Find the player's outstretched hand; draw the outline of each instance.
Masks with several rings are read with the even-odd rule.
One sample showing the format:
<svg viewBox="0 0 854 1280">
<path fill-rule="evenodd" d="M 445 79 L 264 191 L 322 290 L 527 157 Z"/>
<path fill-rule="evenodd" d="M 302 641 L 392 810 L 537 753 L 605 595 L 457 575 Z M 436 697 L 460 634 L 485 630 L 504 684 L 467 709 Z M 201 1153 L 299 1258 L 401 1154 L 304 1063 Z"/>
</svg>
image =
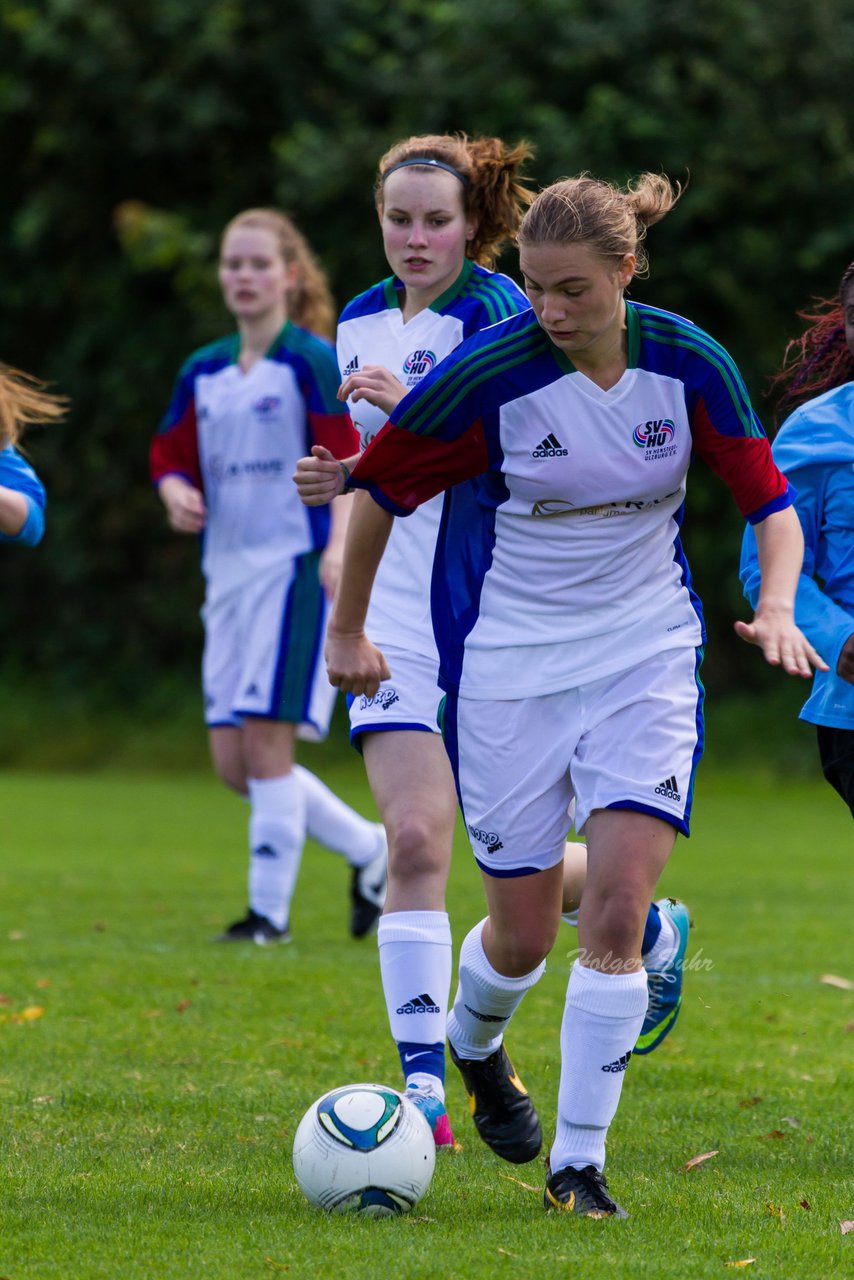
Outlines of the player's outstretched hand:
<svg viewBox="0 0 854 1280">
<path fill-rule="evenodd" d="M 345 487 L 345 472 L 341 464 L 327 448 L 315 444 L 312 448 L 312 455 L 298 460 L 293 478 L 303 503 L 308 506 L 328 505 L 333 499 L 341 494 Z"/>
<path fill-rule="evenodd" d="M 169 524 L 174 530 L 182 533 L 195 534 L 201 533 L 206 524 L 207 514 L 206 506 L 202 492 L 177 475 L 168 475 L 161 480 L 158 487 L 159 495 L 166 509 Z"/>
<path fill-rule="evenodd" d="M 382 652 L 368 640 L 363 632 L 345 635 L 336 632 L 330 627 L 327 636 L 325 653 L 329 682 L 343 692 L 373 698 L 377 693 L 380 683 L 390 677 L 390 670 Z"/>
<path fill-rule="evenodd" d="M 760 604 L 751 623 L 735 621 L 735 632 L 744 640 L 761 648 L 767 662 L 772 665 L 781 665 L 788 674 L 809 678 L 813 673 L 813 669 L 827 671 L 827 665 L 794 622 L 791 610 L 787 608 L 765 608 Z"/>
<path fill-rule="evenodd" d="M 402 383 L 384 366 L 366 365 L 357 372 L 346 376 L 338 391 L 338 399 L 343 400 L 352 399 L 353 403 L 364 400 L 379 408 L 388 416 L 407 392 Z"/>
</svg>

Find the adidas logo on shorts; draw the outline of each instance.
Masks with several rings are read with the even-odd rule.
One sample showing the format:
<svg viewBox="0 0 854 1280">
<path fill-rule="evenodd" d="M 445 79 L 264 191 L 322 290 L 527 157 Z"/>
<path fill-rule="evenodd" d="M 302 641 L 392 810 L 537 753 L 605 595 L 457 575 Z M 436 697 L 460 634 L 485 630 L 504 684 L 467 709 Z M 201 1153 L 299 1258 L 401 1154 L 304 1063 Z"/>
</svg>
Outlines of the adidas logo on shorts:
<svg viewBox="0 0 854 1280">
<path fill-rule="evenodd" d="M 346 365 L 342 372 L 342 377 L 344 378 L 359 371 L 360 368 L 358 355 L 356 355 Z"/>
<path fill-rule="evenodd" d="M 655 794 L 660 795 L 668 799 L 679 801 L 683 798 L 679 792 L 675 774 L 655 788 Z"/>
<path fill-rule="evenodd" d="M 552 457 L 567 456 L 568 450 L 563 447 L 554 433 L 550 433 L 532 452 L 532 458 L 545 458 Z"/>
</svg>

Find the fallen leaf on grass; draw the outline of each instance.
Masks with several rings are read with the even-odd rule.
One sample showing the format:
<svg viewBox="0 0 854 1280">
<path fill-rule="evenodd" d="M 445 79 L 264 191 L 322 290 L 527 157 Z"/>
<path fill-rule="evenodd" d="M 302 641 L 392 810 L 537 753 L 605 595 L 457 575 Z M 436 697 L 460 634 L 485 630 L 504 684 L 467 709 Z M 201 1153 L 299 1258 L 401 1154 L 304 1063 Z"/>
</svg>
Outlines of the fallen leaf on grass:
<svg viewBox="0 0 854 1280">
<path fill-rule="evenodd" d="M 800 1206 L 806 1210 L 811 1210 L 811 1206 L 809 1202 L 805 1197 L 799 1201 Z"/>
<path fill-rule="evenodd" d="M 19 1012 L 12 1014 L 10 1020 L 16 1023 L 22 1023 L 34 1021 L 40 1018 L 44 1015 L 44 1008 L 39 1006 L 28 1006 Z"/>
<path fill-rule="evenodd" d="M 786 1116 L 781 1119 L 781 1123 L 786 1123 L 795 1128 L 800 1128 L 800 1122 L 797 1117 L 791 1116 Z"/>
<path fill-rule="evenodd" d="M 853 1021 L 846 1024 L 844 1028 L 845 1033 L 849 1033 L 854 1032 L 854 1021 Z"/>
<path fill-rule="evenodd" d="M 25 939 L 26 935 L 23 930 L 13 930 L 8 933 L 8 940 L 14 942 L 20 941 Z"/>
<path fill-rule="evenodd" d="M 192 1002 L 190 999 L 183 999 L 175 1006 L 176 1012 L 181 1013 L 185 1011 L 191 1006 Z"/>
<path fill-rule="evenodd" d="M 52 981 L 47 978 L 40 978 L 36 980 L 35 985 L 37 989 L 46 989 L 52 987 Z"/>
<path fill-rule="evenodd" d="M 724 1266 L 730 1268 L 736 1268 L 745 1267 L 754 1263 L 757 1259 L 753 1258 L 747 1258 L 741 1260 L 724 1262 Z"/>
<path fill-rule="evenodd" d="M 535 1187 L 512 1176 L 504 1173 L 500 1173 L 499 1176 L 504 1179 L 515 1183 L 525 1189 L 539 1194 L 542 1188 Z"/>
<path fill-rule="evenodd" d="M 265 1260 L 265 1263 L 272 1269 L 280 1271 L 289 1271 L 289 1264 L 285 1264 L 278 1262 L 268 1256 Z"/>
<path fill-rule="evenodd" d="M 782 1224 L 785 1216 L 783 1207 L 769 1202 L 766 1206 L 770 1214 L 778 1220 Z"/>
<path fill-rule="evenodd" d="M 766 1134 L 758 1135 L 757 1136 L 759 1140 L 783 1140 L 786 1138 L 786 1134 L 778 1129 L 775 1129 Z"/>
<path fill-rule="evenodd" d="M 518 1255 L 512 1252 L 501 1247 L 498 1247 L 497 1252 L 502 1255 L 515 1259 Z"/>
<path fill-rule="evenodd" d="M 748 1108 L 757 1105 L 763 1101 L 762 1096 L 753 1096 L 753 1097 L 741 1100 L 739 1104 L 739 1108 Z"/>
<path fill-rule="evenodd" d="M 850 1220 L 847 1220 L 840 1222 L 841 1234 L 846 1235 L 853 1231 L 854 1231 L 854 1221 Z"/>
<path fill-rule="evenodd" d="M 33 1104 L 37 1104 L 42 1105 L 52 1103 L 55 1099 L 55 1095 L 39 1095 L 32 1099 Z"/>
<path fill-rule="evenodd" d="M 854 990 L 854 982 L 848 979 L 832 974 L 822 974 L 819 979 L 820 983 L 844 990 Z"/>
<path fill-rule="evenodd" d="M 720 1150 L 716 1149 L 705 1153 L 700 1154 L 688 1160 L 682 1168 L 683 1171 L 689 1171 L 698 1165 L 718 1155 Z"/>
<path fill-rule="evenodd" d="M 0 1005 L 6 1006 L 10 1006 L 12 1002 L 11 998 L 5 994 L 0 994 Z"/>
</svg>

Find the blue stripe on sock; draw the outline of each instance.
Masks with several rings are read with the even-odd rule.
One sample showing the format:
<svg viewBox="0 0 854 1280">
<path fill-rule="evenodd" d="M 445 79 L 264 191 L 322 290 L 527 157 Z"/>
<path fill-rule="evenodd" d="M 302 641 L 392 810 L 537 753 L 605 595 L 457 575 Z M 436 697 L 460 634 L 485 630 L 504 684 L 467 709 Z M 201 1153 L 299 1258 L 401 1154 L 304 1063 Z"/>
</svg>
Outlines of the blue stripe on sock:
<svg viewBox="0 0 854 1280">
<path fill-rule="evenodd" d="M 397 1046 L 404 1076 L 407 1080 L 413 1073 L 425 1073 L 434 1076 L 443 1083 L 445 1079 L 445 1050 L 443 1041 L 432 1044 L 398 1041 Z"/>
</svg>

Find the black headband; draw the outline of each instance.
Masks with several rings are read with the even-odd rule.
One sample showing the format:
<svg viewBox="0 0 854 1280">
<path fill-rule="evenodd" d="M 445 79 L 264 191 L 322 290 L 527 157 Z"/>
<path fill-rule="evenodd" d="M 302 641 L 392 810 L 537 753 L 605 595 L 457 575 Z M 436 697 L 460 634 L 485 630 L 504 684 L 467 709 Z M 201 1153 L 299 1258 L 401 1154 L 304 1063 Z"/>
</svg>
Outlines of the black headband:
<svg viewBox="0 0 854 1280">
<path fill-rule="evenodd" d="M 469 185 L 469 180 L 467 176 L 451 165 L 442 161 L 433 158 L 413 157 L 399 162 L 389 167 L 380 177 L 383 182 L 394 172 L 404 167 L 413 166 L 425 166 L 443 170 L 449 172 L 459 180 L 466 189 Z"/>
</svg>

